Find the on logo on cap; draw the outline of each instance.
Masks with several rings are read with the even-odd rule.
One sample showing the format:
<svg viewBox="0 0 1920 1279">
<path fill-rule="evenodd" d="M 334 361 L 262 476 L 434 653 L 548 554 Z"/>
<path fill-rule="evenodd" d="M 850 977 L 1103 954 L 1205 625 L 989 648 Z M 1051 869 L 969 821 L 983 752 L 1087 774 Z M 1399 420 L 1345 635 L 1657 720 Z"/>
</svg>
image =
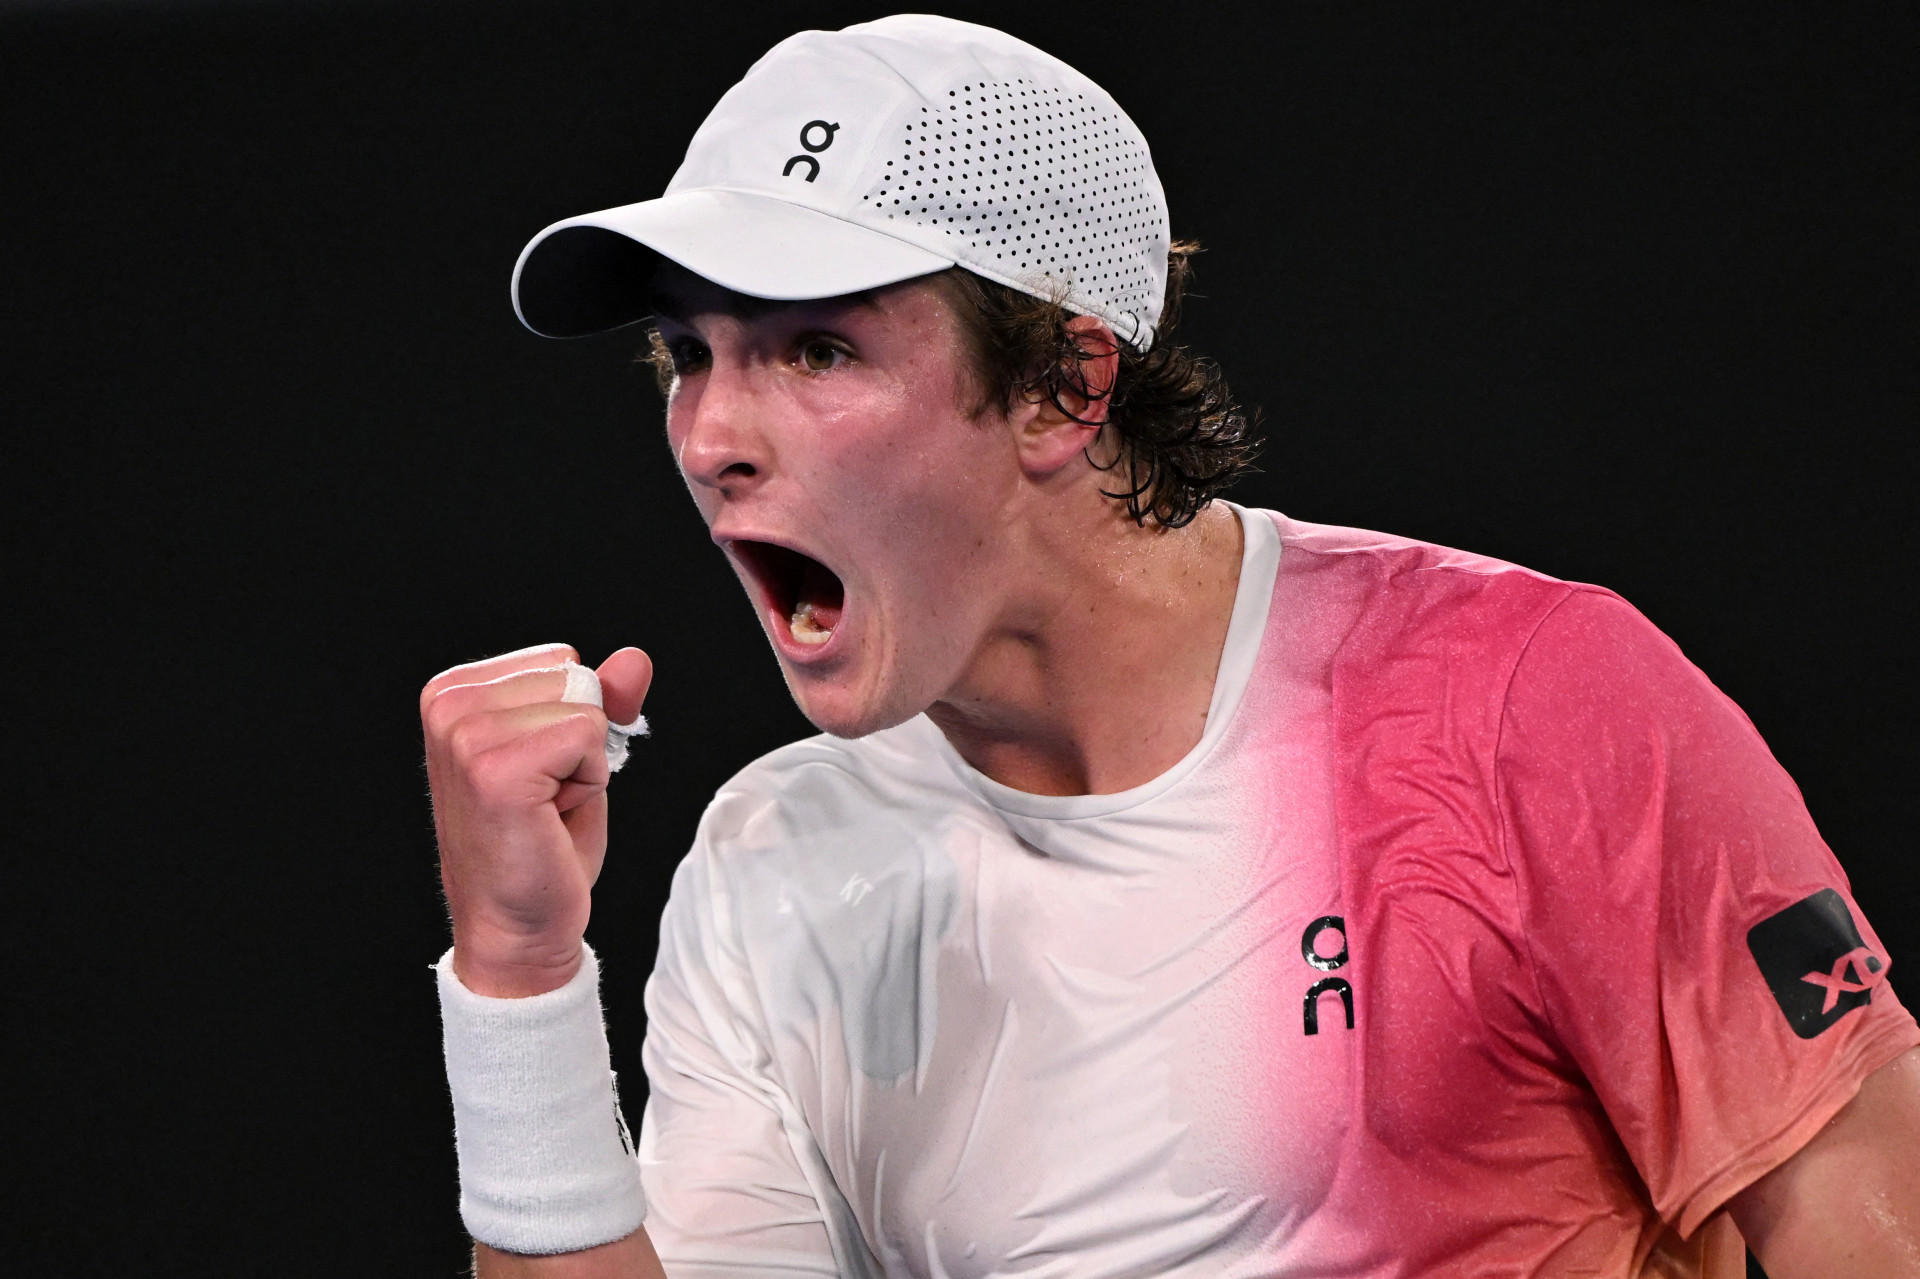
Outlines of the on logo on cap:
<svg viewBox="0 0 1920 1279">
<path fill-rule="evenodd" d="M 810 166 L 804 180 L 810 183 L 816 180 L 820 172 L 820 165 L 815 155 L 831 147 L 840 125 L 815 118 L 802 127 L 799 137 L 801 146 L 806 154 L 798 154 L 789 158 L 782 171 L 782 176 L 791 176 L 795 166 L 801 163 Z"/>
</svg>

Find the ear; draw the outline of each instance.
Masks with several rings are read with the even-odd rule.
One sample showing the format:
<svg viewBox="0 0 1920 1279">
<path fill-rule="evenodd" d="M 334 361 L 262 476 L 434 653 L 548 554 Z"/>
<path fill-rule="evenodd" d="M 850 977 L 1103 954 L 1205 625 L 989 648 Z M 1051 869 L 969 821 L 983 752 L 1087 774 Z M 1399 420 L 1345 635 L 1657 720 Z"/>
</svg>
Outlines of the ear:
<svg viewBox="0 0 1920 1279">
<path fill-rule="evenodd" d="M 1023 470 L 1036 477 L 1052 475 L 1070 463 L 1097 439 L 1108 420 L 1111 394 L 1118 375 L 1119 351 L 1117 340 L 1108 325 L 1094 316 L 1076 315 L 1067 320 L 1066 329 L 1086 354 L 1054 398 L 1043 397 L 1015 405 L 1007 418 L 1014 429 Z"/>
</svg>

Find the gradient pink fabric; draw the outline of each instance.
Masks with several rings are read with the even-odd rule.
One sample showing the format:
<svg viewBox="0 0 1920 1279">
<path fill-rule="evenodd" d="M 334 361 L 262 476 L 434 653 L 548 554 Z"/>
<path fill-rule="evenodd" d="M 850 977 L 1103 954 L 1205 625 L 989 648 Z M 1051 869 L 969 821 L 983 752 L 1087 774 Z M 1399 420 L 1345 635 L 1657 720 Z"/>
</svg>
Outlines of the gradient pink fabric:
<svg viewBox="0 0 1920 1279">
<path fill-rule="evenodd" d="M 1428 544 L 1284 520 L 1280 594 L 1338 636 L 1331 668 L 1342 889 L 1363 1048 L 1351 1079 L 1355 1118 L 1325 1212 L 1363 1233 L 1392 1204 L 1397 1273 L 1450 1272 L 1469 1257 L 1476 1273 L 1616 1273 L 1620 1237 L 1638 1232 L 1634 1272 L 1741 1274 L 1737 1242 L 1697 1229 L 1733 1194 L 1791 1155 L 1851 1098 L 1866 1075 L 1920 1039 L 1914 1021 L 1881 980 L 1866 1004 L 1811 1039 L 1796 1036 L 1747 947 L 1753 925 L 1827 887 L 1842 894 L 1883 977 L 1886 952 L 1849 896 L 1846 876 L 1810 821 L 1798 791 L 1745 716 L 1646 619 L 1614 595 Z"/>
</svg>

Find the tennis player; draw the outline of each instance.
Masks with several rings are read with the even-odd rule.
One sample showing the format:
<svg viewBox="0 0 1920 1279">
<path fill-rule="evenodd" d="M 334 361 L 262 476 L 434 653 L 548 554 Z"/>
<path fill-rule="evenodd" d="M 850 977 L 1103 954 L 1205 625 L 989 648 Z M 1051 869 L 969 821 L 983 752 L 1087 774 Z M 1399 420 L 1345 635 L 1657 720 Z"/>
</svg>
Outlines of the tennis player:
<svg viewBox="0 0 1920 1279">
<path fill-rule="evenodd" d="M 648 1099 L 635 1141 L 619 1115 L 586 929 L 606 839 L 609 787 L 653 672 L 636 648 L 587 671 L 564 645 L 496 657 L 436 676 L 420 700 L 454 945 L 438 968 L 466 1220 L 482 1276 L 1127 1276 L 1739 1276 L 1745 1237 L 1774 1277 L 1920 1275 L 1920 1032 L 1887 983 L 1887 956 L 1789 780 L 1744 716 L 1647 621 L 1612 593 L 1409 539 L 1303 523 L 1222 500 L 1256 443 L 1217 370 L 1173 340 L 1193 246 L 1174 242 L 1147 143 L 1108 93 L 1064 63 L 997 31 L 932 17 L 900 17 L 781 42 L 719 101 L 663 197 L 558 223 L 529 245 L 515 272 L 515 304 L 529 328 L 560 337 L 643 323 L 667 395 L 667 438 L 698 509 L 753 600 L 796 702 L 822 734 L 752 762 L 715 796 L 674 882 L 646 1000 Z"/>
</svg>

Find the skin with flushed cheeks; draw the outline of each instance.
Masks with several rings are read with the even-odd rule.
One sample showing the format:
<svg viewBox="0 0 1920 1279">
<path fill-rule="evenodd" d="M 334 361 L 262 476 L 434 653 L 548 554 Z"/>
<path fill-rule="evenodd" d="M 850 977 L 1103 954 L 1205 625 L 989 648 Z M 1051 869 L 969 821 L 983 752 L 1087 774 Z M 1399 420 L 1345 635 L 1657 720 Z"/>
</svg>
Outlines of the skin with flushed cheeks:
<svg viewBox="0 0 1920 1279">
<path fill-rule="evenodd" d="M 816 648 L 796 641 L 744 555 L 733 555 L 803 713 L 825 732 L 858 737 L 928 711 L 969 762 L 1007 783 L 1054 793 L 1125 788 L 1164 771 L 1199 739 L 1237 580 L 1240 530 L 1231 513 L 1215 509 L 1184 530 L 1139 529 L 1099 490 L 1105 477 L 1084 455 L 1097 440 L 1104 403 L 1071 417 L 1042 402 L 974 415 L 978 399 L 952 297 L 938 280 L 912 281 L 853 298 L 778 304 L 754 303 L 671 267 L 662 274 L 660 331 L 677 368 L 668 406 L 668 440 L 702 514 L 723 548 L 738 540 L 784 544 L 826 564 L 844 584 L 844 610 L 830 642 Z M 1075 323 L 1090 345 L 1113 347 L 1106 326 L 1083 318 Z M 1112 377 L 1112 359 L 1095 362 L 1092 376 Z"/>
<path fill-rule="evenodd" d="M 845 587 L 844 608 L 832 642 L 819 653 L 795 653 L 780 616 L 756 598 L 793 694 L 810 720 L 830 733 L 854 737 L 911 718 L 954 683 L 995 599 L 985 580 L 997 560 L 995 540 L 1006 527 L 1016 469 L 1005 434 L 983 429 L 962 414 L 965 370 L 954 357 L 946 303 L 933 289 L 893 289 L 861 301 L 795 305 L 749 317 L 708 310 L 689 321 L 663 320 L 662 333 L 682 370 L 669 399 L 668 438 L 697 504 L 723 548 L 738 538 L 797 548 L 833 569 Z M 744 585 L 756 592 L 753 574 L 735 557 Z"/>
</svg>

